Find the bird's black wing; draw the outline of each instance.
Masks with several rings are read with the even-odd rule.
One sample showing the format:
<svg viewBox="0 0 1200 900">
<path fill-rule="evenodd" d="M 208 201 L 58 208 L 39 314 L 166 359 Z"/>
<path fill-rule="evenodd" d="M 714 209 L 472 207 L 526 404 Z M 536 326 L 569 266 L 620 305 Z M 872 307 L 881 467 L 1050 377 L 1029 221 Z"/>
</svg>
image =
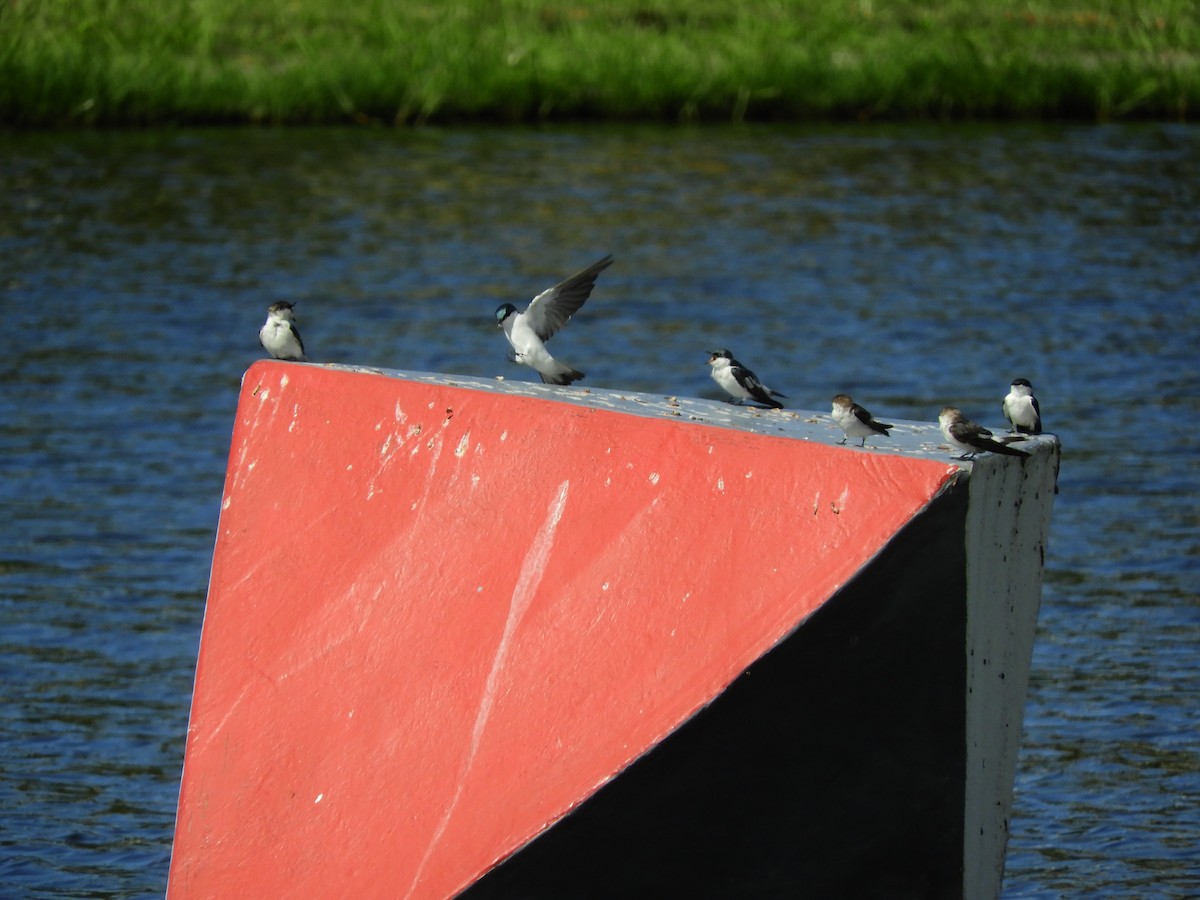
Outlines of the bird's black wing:
<svg viewBox="0 0 1200 900">
<path fill-rule="evenodd" d="M 731 371 L 738 383 L 750 393 L 752 398 L 772 408 L 783 408 L 781 404 L 770 395 L 784 396 L 765 388 L 752 371 L 736 363 L 731 366 Z"/>
<path fill-rule="evenodd" d="M 882 434 L 887 435 L 889 429 L 893 427 L 892 425 L 879 422 L 864 408 L 857 404 L 852 405 L 852 411 L 856 418 L 865 425 L 875 431 Z"/>
<path fill-rule="evenodd" d="M 524 314 L 529 324 L 541 340 L 547 340 L 563 327 L 575 312 L 585 303 L 594 287 L 596 279 L 600 272 L 613 263 L 613 257 L 609 255 L 536 296 L 530 303 Z"/>
</svg>

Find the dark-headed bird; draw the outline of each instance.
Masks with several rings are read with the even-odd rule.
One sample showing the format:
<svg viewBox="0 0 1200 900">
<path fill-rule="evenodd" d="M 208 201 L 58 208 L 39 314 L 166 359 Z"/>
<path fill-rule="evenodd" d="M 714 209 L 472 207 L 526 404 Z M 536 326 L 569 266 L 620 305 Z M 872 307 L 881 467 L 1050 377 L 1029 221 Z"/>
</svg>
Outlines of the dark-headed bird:
<svg viewBox="0 0 1200 900">
<path fill-rule="evenodd" d="M 784 405 L 773 398 L 786 396 L 763 385 L 752 371 L 737 361 L 728 349 L 712 351 L 708 363 L 711 368 L 711 376 L 721 388 L 731 395 L 731 402 L 736 401 L 739 405 L 748 399 L 756 401 L 772 408 L 781 409 Z"/>
<path fill-rule="evenodd" d="M 269 308 L 266 320 L 259 333 L 260 343 L 275 359 L 295 361 L 307 361 L 303 343 L 297 326 L 292 303 L 281 301 L 272 304 Z"/>
<path fill-rule="evenodd" d="M 506 303 L 497 308 L 495 315 L 497 326 L 502 328 L 512 348 L 515 362 L 529 366 L 537 371 L 546 384 L 567 385 L 584 377 L 583 373 L 553 358 L 543 343 L 562 328 L 589 298 L 599 273 L 614 261 L 610 255 L 535 296 L 523 313 L 512 304 Z"/>
<path fill-rule="evenodd" d="M 1003 413 L 1012 426 L 1011 433 L 1040 434 L 1042 430 L 1039 405 L 1032 388 L 1030 381 L 1024 378 L 1013 379 L 1010 391 L 1005 397 L 1002 404 Z"/>
</svg>

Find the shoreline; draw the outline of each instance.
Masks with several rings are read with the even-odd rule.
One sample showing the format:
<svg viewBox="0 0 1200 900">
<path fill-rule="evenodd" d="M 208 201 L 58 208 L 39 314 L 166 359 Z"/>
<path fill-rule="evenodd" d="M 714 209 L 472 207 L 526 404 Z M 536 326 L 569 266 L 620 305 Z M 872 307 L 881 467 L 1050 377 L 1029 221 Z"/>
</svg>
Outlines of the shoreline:
<svg viewBox="0 0 1200 900">
<path fill-rule="evenodd" d="M 866 0 L 834 9 L 813 0 L 750 0 L 735 10 L 708 0 L 614 0 L 595 10 L 583 4 L 469 1 L 447 8 L 369 0 L 352 6 L 325 0 L 264 0 L 249 16 L 229 0 L 161 3 L 133 0 L 116 9 L 101 0 L 86 0 L 65 10 L 21 0 L 0 0 L 0 126 L 20 128 L 183 125 L 381 125 L 576 122 L 696 122 L 1114 120 L 1194 121 L 1200 108 L 1200 10 L 1177 0 L 1153 0 L 1136 8 L 1104 0 L 1084 10 L 1041 9 L 1009 0 L 877 3 Z"/>
</svg>

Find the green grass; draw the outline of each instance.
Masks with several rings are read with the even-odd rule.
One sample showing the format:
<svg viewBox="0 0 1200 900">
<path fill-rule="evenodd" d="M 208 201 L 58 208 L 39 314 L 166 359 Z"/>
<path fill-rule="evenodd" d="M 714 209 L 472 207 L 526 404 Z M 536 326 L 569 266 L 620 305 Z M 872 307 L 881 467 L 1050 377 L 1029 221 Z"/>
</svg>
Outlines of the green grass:
<svg viewBox="0 0 1200 900">
<path fill-rule="evenodd" d="M 32 126 L 226 122 L 316 123 L 606 119 L 705 120 L 845 118 L 1145 117 L 1194 120 L 1200 107 L 1200 5 L 1194 0 L 924 0 L 573 0 L 463 0 L 459 2 L 374 0 L 0 0 L 0 124 Z"/>
</svg>

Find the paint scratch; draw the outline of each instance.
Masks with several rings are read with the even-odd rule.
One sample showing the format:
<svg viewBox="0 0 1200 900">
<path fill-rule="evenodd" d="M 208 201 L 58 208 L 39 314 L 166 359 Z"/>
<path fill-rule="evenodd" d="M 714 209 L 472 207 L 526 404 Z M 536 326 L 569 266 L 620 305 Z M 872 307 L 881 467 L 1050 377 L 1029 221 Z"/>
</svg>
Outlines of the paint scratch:
<svg viewBox="0 0 1200 900">
<path fill-rule="evenodd" d="M 559 487 L 543 525 L 535 537 L 522 565 L 513 593 L 509 611 L 485 686 L 472 731 L 470 743 L 457 783 L 456 791 L 445 811 L 417 868 L 407 895 L 413 896 L 425 867 L 439 843 L 460 800 L 464 785 L 473 766 L 496 697 L 500 675 L 505 665 L 513 637 L 539 586 L 547 566 L 557 527 L 564 511 L 570 482 L 565 480 Z"/>
</svg>

